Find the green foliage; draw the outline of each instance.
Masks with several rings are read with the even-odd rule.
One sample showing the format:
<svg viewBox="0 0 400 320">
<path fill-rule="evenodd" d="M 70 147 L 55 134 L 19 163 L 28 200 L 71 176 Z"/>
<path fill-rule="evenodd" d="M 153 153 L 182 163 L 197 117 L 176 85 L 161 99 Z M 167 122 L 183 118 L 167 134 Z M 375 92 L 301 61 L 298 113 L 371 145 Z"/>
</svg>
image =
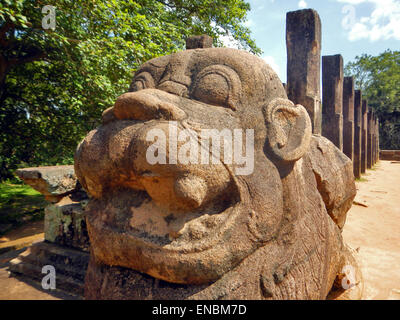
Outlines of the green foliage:
<svg viewBox="0 0 400 320">
<path fill-rule="evenodd" d="M 356 57 L 355 61 L 347 64 L 345 70 L 345 75 L 350 76 L 355 76 L 356 84 L 357 89 L 361 89 L 365 98 L 368 99 L 368 105 L 374 109 L 380 120 L 380 127 L 381 149 L 400 149 L 400 52 L 388 50 L 378 56 L 364 55 Z"/>
<path fill-rule="evenodd" d="M 131 77 L 138 66 L 146 60 L 183 49 L 186 36 L 206 33 L 213 37 L 215 46 L 222 46 L 219 37 L 228 34 L 238 41 L 240 47 L 259 55 L 261 51 L 250 37 L 250 31 L 243 25 L 250 7 L 244 0 L 119 0 L 51 0 L 47 1 L 31 0 L 3 0 L 0 4 L 0 180 L 10 177 L 14 168 L 29 165 L 71 164 L 73 160 L 73 153 L 78 143 L 88 131 L 97 126 L 102 111 L 111 105 L 116 97 L 127 90 Z M 41 12 L 43 5 L 54 5 L 56 9 L 56 27 L 54 31 L 42 29 L 42 19 L 45 15 Z"/>
<path fill-rule="evenodd" d="M 39 220 L 44 217 L 44 208 L 47 204 L 47 203 L 43 195 L 33 189 L 29 186 L 23 184 L 17 185 L 6 182 L 0 184 L 0 224 L 8 225 L 9 224 L 13 227 L 18 226 L 27 221 Z"/>
</svg>

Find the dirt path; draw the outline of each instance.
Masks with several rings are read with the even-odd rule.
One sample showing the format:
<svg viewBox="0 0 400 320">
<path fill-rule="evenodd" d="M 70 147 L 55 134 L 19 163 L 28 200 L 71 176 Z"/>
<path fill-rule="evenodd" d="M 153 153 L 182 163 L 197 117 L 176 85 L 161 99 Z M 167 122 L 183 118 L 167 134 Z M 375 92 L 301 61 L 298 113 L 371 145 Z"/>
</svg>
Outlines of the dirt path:
<svg viewBox="0 0 400 320">
<path fill-rule="evenodd" d="M 44 227 L 44 220 L 40 220 L 42 221 L 37 221 L 28 223 L 14 230 L 10 231 L 5 235 L 4 236 L 0 236 L 0 244 L 4 244 L 4 243 L 17 240 L 25 237 L 32 236 L 43 233 Z"/>
<path fill-rule="evenodd" d="M 365 204 L 367 208 L 361 206 L 353 205 L 347 216 L 347 221 L 343 232 L 343 236 L 346 243 L 355 249 L 359 248 L 359 260 L 361 264 L 365 285 L 364 299 L 395 300 L 400 300 L 400 163 L 393 163 L 389 161 L 380 161 L 374 170 L 370 170 L 364 177 L 367 181 L 357 183 L 358 192 L 355 201 Z"/>
<path fill-rule="evenodd" d="M 42 220 L 28 223 L 16 229 L 9 232 L 5 235 L 0 237 L 0 254 L 13 250 L 18 250 L 25 247 L 30 245 L 34 242 L 39 241 L 44 239 L 44 232 L 43 234 L 44 226 L 44 221 Z"/>
</svg>

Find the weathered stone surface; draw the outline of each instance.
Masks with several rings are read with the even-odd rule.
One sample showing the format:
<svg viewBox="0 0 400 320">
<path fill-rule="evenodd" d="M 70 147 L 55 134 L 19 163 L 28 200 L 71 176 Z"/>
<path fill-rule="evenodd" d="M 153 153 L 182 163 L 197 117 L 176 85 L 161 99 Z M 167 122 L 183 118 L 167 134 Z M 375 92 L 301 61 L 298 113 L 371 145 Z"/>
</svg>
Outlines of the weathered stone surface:
<svg viewBox="0 0 400 320">
<path fill-rule="evenodd" d="M 322 135 L 331 141 L 341 150 L 343 150 L 343 59 L 341 55 L 334 55 L 332 56 L 323 56 L 322 62 L 323 96 L 322 125 Z"/>
<path fill-rule="evenodd" d="M 45 209 L 44 229 L 46 242 L 37 243 L 11 261 L 10 271 L 15 274 L 20 274 L 32 280 L 41 282 L 43 277 L 42 267 L 46 265 L 53 265 L 57 272 L 57 289 L 76 295 L 83 295 L 83 281 L 89 258 L 89 240 L 85 218 L 84 207 L 88 200 L 87 195 L 80 185 L 75 175 L 73 166 L 59 166 L 55 167 L 45 167 L 21 169 L 16 172 L 23 180 L 45 195 L 47 200 L 51 202 Z"/>
<path fill-rule="evenodd" d="M 374 112 L 372 108 L 370 108 L 371 115 L 370 118 L 370 125 L 369 123 L 370 128 L 370 130 L 369 128 L 370 134 L 369 139 L 371 140 L 370 144 L 371 144 L 370 152 L 371 164 L 371 168 L 373 167 L 374 163 L 374 120 L 375 116 Z"/>
<path fill-rule="evenodd" d="M 371 169 L 373 164 L 372 156 L 373 152 L 372 132 L 373 128 L 373 110 L 370 108 L 369 107 L 368 114 L 367 134 L 367 169 Z"/>
<path fill-rule="evenodd" d="M 312 140 L 315 144 L 314 148 L 310 148 L 312 153 L 310 157 L 312 164 L 313 171 L 317 180 L 318 191 L 322 196 L 328 213 L 341 230 L 345 223 L 347 211 L 351 208 L 356 191 L 353 174 L 353 163 L 347 159 L 343 153 L 337 151 L 327 139 L 322 138 L 317 140 Z"/>
<path fill-rule="evenodd" d="M 41 241 L 33 244 L 16 258 L 10 261 L 9 271 L 14 275 L 21 275 L 41 284 L 44 276 L 42 272 L 42 268 L 47 265 L 53 266 L 56 271 L 56 289 L 67 293 L 82 297 L 84 293 L 84 280 L 89 261 L 89 254 L 80 250 L 75 250 L 58 245 Z"/>
<path fill-rule="evenodd" d="M 375 153 L 376 155 L 376 143 L 375 139 L 376 129 L 376 116 L 374 111 L 372 116 L 371 123 L 371 130 L 372 148 L 372 156 L 371 154 L 372 160 L 372 166 L 374 166 L 376 162 Z"/>
<path fill-rule="evenodd" d="M 354 171 L 354 175 L 357 179 L 361 178 L 361 154 L 362 132 L 362 92 L 359 90 L 355 90 L 354 111 L 354 156 L 353 161 Z"/>
<path fill-rule="evenodd" d="M 354 93 L 354 77 L 345 77 L 343 85 L 343 151 L 352 161 L 354 158 Z"/>
<path fill-rule="evenodd" d="M 393 161 L 400 161 L 400 150 L 380 150 L 380 160 Z"/>
<path fill-rule="evenodd" d="M 379 147 L 379 121 L 378 117 L 376 117 L 375 128 L 375 160 L 376 164 L 379 160 L 379 152 L 380 154 Z"/>
<path fill-rule="evenodd" d="M 328 140 L 320 136 L 312 136 L 311 121 L 305 108 L 288 100 L 281 82 L 273 70 L 261 59 L 243 51 L 223 48 L 184 51 L 145 63 L 136 73 L 129 93 L 118 98 L 112 110 L 115 119 L 89 133 L 78 147 L 75 157 L 75 168 L 79 180 L 92 197 L 86 209 L 87 223 L 91 245 L 91 259 L 85 283 L 85 298 L 91 299 L 325 299 L 345 264 L 351 261 L 351 254 L 343 244 L 341 233 L 347 211 L 356 195 L 351 161 Z M 221 156 L 209 164 L 184 163 L 175 159 L 173 153 L 174 143 L 170 119 L 178 135 L 187 127 L 198 133 L 203 129 L 254 129 L 254 170 L 245 174 L 237 172 L 239 164 L 223 161 Z M 166 163 L 150 163 L 146 155 L 153 143 L 146 138 L 153 128 L 166 133 L 169 148 L 159 151 L 166 156 Z"/>
<path fill-rule="evenodd" d="M 186 39 L 186 49 L 190 49 L 207 48 L 211 48 L 213 44 L 213 38 L 207 35 L 201 35 L 199 36 L 193 36 Z"/>
<path fill-rule="evenodd" d="M 37 167 L 20 169 L 16 170 L 16 174 L 25 182 L 44 195 L 47 200 L 54 203 L 59 201 L 64 195 L 76 189 L 77 179 L 74 172 L 74 165 L 66 165 L 64 166 L 59 166 Z"/>
<path fill-rule="evenodd" d="M 375 115 L 374 124 L 374 163 L 375 165 L 378 161 L 378 139 L 377 134 L 378 129 L 377 126 L 378 120 L 377 115 Z"/>
<path fill-rule="evenodd" d="M 85 251 L 89 251 L 89 239 L 86 225 L 84 209 L 83 207 L 85 203 L 81 198 L 66 196 L 62 200 L 55 204 L 51 204 L 45 208 L 45 240 L 64 246 L 79 249 Z"/>
<path fill-rule="evenodd" d="M 368 104 L 367 100 L 362 100 L 362 128 L 361 135 L 362 139 L 361 146 L 361 173 L 365 173 L 367 169 L 367 149 L 368 151 L 367 143 L 368 139 L 367 135 L 368 119 Z"/>
<path fill-rule="evenodd" d="M 317 11 L 310 9 L 287 12 L 286 25 L 287 63 L 287 88 L 288 98 L 296 104 L 302 104 L 306 109 L 311 119 L 314 134 L 321 134 L 322 113 L 321 106 L 320 80 L 321 40 L 321 21 Z"/>
<path fill-rule="evenodd" d="M 45 238 L 47 241 L 88 251 L 89 243 L 83 207 L 87 201 L 87 194 L 82 190 L 74 172 L 74 166 L 54 166 L 50 167 L 42 167 L 21 169 L 17 170 L 17 175 L 27 183 L 46 196 L 46 199 L 52 203 L 45 208 Z"/>
<path fill-rule="evenodd" d="M 379 144 L 378 140 L 379 130 L 378 121 L 378 117 L 376 114 L 375 118 L 374 129 L 374 137 L 375 149 L 374 158 L 376 164 L 379 160 Z"/>
<path fill-rule="evenodd" d="M 380 121 L 378 117 L 377 126 L 377 147 L 378 145 L 377 152 L 378 154 L 377 157 L 378 162 L 380 159 Z"/>
</svg>

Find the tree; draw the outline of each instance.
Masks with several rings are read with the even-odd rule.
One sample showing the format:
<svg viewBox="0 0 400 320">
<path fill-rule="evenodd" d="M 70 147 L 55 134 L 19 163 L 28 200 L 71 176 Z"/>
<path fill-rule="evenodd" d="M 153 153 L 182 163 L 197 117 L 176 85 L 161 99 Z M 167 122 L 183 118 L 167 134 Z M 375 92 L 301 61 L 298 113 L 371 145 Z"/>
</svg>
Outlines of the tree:
<svg viewBox="0 0 400 320">
<path fill-rule="evenodd" d="M 362 90 L 363 94 L 368 100 L 368 105 L 374 109 L 380 120 L 381 125 L 380 127 L 381 149 L 400 149 L 400 52 L 387 50 L 376 57 L 369 55 L 356 56 L 355 61 L 347 64 L 345 70 L 346 76 L 355 76 L 356 88 Z"/>
<path fill-rule="evenodd" d="M 220 37 L 227 34 L 237 40 L 239 47 L 257 54 L 262 53 L 250 37 L 250 31 L 243 25 L 250 7 L 244 0 L 108 0 L 60 0 L 56 1 L 24 0 L 3 0 L 0 4 L 0 180 L 9 177 L 13 169 L 22 165 L 38 165 L 72 163 L 73 153 L 77 144 L 89 130 L 97 125 L 102 111 L 111 105 L 117 96 L 126 91 L 132 76 L 137 67 L 146 60 L 184 49 L 185 37 L 195 34 L 207 34 L 213 37 L 215 46 L 221 46 Z M 44 5 L 55 5 L 56 25 L 54 30 L 43 28 L 42 21 L 47 16 L 41 12 Z"/>
</svg>

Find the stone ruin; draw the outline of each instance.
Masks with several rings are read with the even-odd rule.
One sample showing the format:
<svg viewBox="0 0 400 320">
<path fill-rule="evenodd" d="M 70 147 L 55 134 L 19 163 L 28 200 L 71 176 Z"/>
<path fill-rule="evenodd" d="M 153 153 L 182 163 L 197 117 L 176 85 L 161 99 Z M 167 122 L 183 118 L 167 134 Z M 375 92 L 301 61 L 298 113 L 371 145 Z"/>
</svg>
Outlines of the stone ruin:
<svg viewBox="0 0 400 320">
<path fill-rule="evenodd" d="M 189 50 L 151 60 L 140 67 L 133 80 L 129 92 L 119 97 L 114 106 L 104 112 L 102 125 L 88 135 L 78 147 L 75 158 L 75 171 L 80 182 L 91 198 L 86 209 L 87 224 L 91 245 L 91 258 L 85 279 L 85 299 L 325 299 L 346 265 L 357 266 L 351 252 L 342 241 L 341 230 L 356 193 L 352 162 L 327 139 L 319 135 L 313 135 L 310 118 L 305 108 L 290 101 L 276 73 L 261 59 L 243 51 L 225 48 L 202 48 Z M 205 165 L 170 161 L 173 154 L 170 149 L 164 150 L 167 164 L 149 164 L 146 154 L 152 143 L 145 138 L 155 128 L 169 136 L 168 125 L 171 120 L 177 123 L 177 134 L 188 128 L 194 132 L 204 129 L 254 129 L 254 173 L 242 176 L 235 174 L 235 164 L 228 164 L 221 160 Z"/>
<path fill-rule="evenodd" d="M 57 288 L 70 294 L 80 296 L 84 295 L 84 279 L 89 260 L 89 252 L 90 244 L 87 229 L 84 209 L 88 201 L 87 193 L 81 188 L 74 171 L 74 166 L 63 166 L 28 168 L 17 170 L 16 174 L 25 182 L 44 195 L 49 204 L 45 209 L 44 232 L 44 241 L 35 243 L 17 257 L 10 261 L 10 271 L 16 275 L 22 275 L 36 281 L 41 282 L 43 277 L 42 266 L 51 265 L 55 267 L 57 278 Z"/>
<path fill-rule="evenodd" d="M 212 38 L 199 36 L 188 39 L 187 50 L 148 61 L 139 68 L 127 93 L 117 99 L 114 106 L 104 111 L 101 126 L 90 132 L 78 147 L 75 157 L 75 174 L 89 197 L 88 201 L 78 183 L 69 191 L 48 198 L 56 203 L 46 208 L 46 243 L 36 245 L 37 250 L 29 255 L 58 261 L 63 247 L 71 257 L 68 268 L 60 265 L 61 272 L 75 282 L 74 293 L 83 294 L 83 276 L 71 273 L 75 266 L 85 271 L 84 296 L 89 299 L 360 299 L 363 291 L 362 277 L 352 250 L 343 243 L 341 232 L 356 193 L 354 177 L 366 170 L 362 165 L 372 164 L 379 160 L 379 140 L 378 119 L 372 115 L 368 118 L 368 107 L 360 92 L 355 92 L 353 78 L 343 78 L 343 63 L 340 55 L 323 58 L 324 106 L 321 111 L 319 74 L 321 45 L 320 18 L 314 10 L 302 10 L 287 14 L 288 84 L 284 87 L 276 74 L 263 60 L 243 51 L 225 48 L 212 48 Z M 216 157 L 207 149 L 210 165 L 177 161 L 175 152 L 187 146 L 187 139 L 178 139 L 177 146 L 173 146 L 170 129 L 171 122 L 175 125 L 175 136 L 188 131 L 196 138 L 203 129 L 254 131 L 254 170 L 249 174 L 236 174 L 243 163 L 225 162 L 225 149 Z M 165 163 L 150 163 L 147 156 L 154 143 L 146 138 L 155 130 L 164 134 L 167 147 L 158 149 L 158 156 L 164 156 Z M 348 267 L 355 271 L 354 286 L 343 285 Z M 202 149 L 204 140 L 187 137 L 196 150 Z M 23 257 L 14 269 L 24 274 Z M 302 41 L 298 32 L 308 29 L 308 37 Z M 31 258 L 29 264 L 39 266 L 42 260 Z M 240 142 L 242 148 L 248 142 L 243 135 Z M 65 209 L 65 204 L 74 206 L 74 210 Z M 297 31 L 299 20 L 304 22 Z M 75 201 L 73 194 L 81 194 Z M 51 245 L 53 250 L 42 248 Z M 83 211 L 87 220 L 81 219 Z"/>
</svg>

